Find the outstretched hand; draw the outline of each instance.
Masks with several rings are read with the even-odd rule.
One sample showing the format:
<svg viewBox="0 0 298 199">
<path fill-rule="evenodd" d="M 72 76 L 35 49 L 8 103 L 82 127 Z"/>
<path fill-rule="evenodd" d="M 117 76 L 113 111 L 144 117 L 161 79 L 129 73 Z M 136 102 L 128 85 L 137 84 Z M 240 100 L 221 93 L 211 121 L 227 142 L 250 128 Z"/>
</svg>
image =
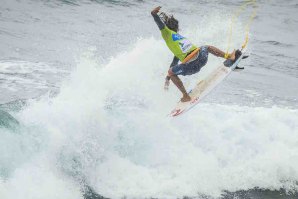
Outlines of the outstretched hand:
<svg viewBox="0 0 298 199">
<path fill-rule="evenodd" d="M 170 81 L 166 79 L 164 85 L 164 90 L 168 90 L 170 82 Z"/>
<path fill-rule="evenodd" d="M 155 8 L 150 12 L 153 14 L 157 14 L 161 8 L 161 6 L 159 6 Z"/>
</svg>

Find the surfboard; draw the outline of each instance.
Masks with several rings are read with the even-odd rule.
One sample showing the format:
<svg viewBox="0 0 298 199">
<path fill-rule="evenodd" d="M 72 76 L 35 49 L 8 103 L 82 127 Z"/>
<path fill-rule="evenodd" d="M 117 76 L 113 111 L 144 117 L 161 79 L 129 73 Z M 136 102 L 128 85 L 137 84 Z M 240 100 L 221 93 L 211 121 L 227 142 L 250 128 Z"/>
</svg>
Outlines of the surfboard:
<svg viewBox="0 0 298 199">
<path fill-rule="evenodd" d="M 205 79 L 198 82 L 193 89 L 189 91 L 189 94 L 191 98 L 191 101 L 187 102 L 183 102 L 179 101 L 176 106 L 171 112 L 168 116 L 174 117 L 179 116 L 184 113 L 188 111 L 198 104 L 202 99 L 206 96 L 221 82 L 234 70 L 238 68 L 237 67 L 241 60 L 246 58 L 249 56 L 245 55 L 245 50 L 242 50 L 241 55 L 237 56 L 237 57 L 236 61 L 226 60 L 218 67 L 206 78 Z"/>
</svg>

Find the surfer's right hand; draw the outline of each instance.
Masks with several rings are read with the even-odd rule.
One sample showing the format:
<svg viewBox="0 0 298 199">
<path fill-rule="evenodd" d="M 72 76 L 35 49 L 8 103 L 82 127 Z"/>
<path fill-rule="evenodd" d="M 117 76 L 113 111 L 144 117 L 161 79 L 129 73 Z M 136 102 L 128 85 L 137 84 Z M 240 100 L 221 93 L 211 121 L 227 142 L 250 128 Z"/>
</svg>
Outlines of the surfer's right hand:
<svg viewBox="0 0 298 199">
<path fill-rule="evenodd" d="M 155 8 L 150 12 L 153 14 L 157 14 L 161 8 L 161 6 L 159 6 Z"/>
<path fill-rule="evenodd" d="M 170 81 L 166 79 L 165 82 L 164 86 L 164 90 L 168 90 L 170 82 Z"/>
</svg>

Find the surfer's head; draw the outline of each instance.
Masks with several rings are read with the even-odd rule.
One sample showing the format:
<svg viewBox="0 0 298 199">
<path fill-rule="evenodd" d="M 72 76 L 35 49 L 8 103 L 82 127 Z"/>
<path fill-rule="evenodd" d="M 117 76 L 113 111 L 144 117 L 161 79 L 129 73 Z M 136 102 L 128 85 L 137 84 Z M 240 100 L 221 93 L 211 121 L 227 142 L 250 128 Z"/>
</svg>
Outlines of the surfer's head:
<svg viewBox="0 0 298 199">
<path fill-rule="evenodd" d="M 167 16 L 169 15 L 166 15 L 163 11 L 160 15 L 161 18 L 167 27 L 172 30 L 176 32 L 178 32 L 179 28 L 179 24 L 178 20 L 173 17 L 173 15 Z"/>
</svg>

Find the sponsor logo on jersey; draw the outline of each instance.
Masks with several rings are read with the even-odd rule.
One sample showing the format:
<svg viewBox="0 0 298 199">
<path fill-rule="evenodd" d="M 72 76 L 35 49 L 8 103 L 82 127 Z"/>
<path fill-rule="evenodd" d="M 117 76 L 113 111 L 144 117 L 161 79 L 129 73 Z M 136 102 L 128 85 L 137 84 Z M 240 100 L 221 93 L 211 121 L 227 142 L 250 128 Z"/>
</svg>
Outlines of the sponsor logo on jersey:
<svg viewBox="0 0 298 199">
<path fill-rule="evenodd" d="M 179 34 L 172 34 L 172 38 L 174 42 L 175 41 L 180 40 L 185 38 Z"/>
<path fill-rule="evenodd" d="M 182 52 L 185 53 L 190 49 L 191 49 L 192 45 L 189 40 L 185 39 L 183 41 L 179 42 L 179 45 Z"/>
</svg>

